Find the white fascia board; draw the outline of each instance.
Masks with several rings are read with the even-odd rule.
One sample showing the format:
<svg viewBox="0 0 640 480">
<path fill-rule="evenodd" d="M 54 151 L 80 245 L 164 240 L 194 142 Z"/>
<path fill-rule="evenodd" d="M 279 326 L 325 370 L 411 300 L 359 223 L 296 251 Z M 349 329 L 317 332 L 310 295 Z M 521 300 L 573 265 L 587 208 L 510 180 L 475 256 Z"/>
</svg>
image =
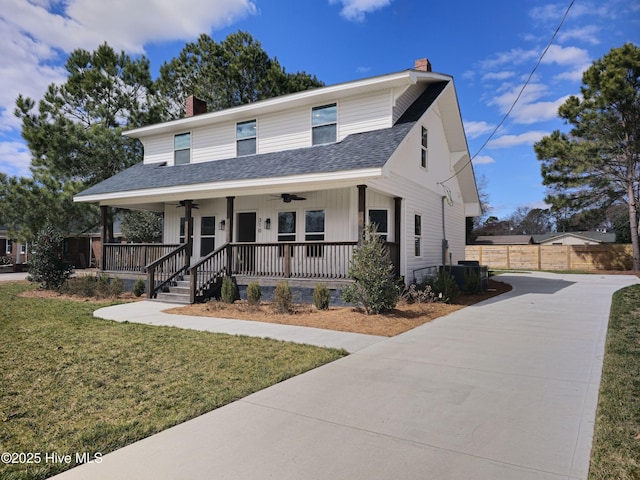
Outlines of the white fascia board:
<svg viewBox="0 0 640 480">
<path fill-rule="evenodd" d="M 340 97 L 423 82 L 429 82 L 445 80 L 451 80 L 451 76 L 430 72 L 424 72 L 412 70 L 407 70 L 401 72 L 312 89 L 277 97 L 219 111 L 208 113 L 125 131 L 123 135 L 135 138 L 142 138 L 152 135 L 182 131 L 201 126 L 222 122 L 239 120 L 272 113 L 309 104 L 335 101 Z"/>
<path fill-rule="evenodd" d="M 382 168 L 365 169 L 305 175 L 244 180 L 186 185 L 100 194 L 73 197 L 75 202 L 92 203 L 98 202 L 105 205 L 114 204 L 124 205 L 131 203 L 174 201 L 188 197 L 192 199 L 201 199 L 234 195 L 238 196 L 245 195 L 280 193 L 284 186 L 292 190 L 299 190 L 305 188 L 323 189 L 352 184 L 360 183 L 365 179 L 380 178 L 382 174 Z"/>
</svg>

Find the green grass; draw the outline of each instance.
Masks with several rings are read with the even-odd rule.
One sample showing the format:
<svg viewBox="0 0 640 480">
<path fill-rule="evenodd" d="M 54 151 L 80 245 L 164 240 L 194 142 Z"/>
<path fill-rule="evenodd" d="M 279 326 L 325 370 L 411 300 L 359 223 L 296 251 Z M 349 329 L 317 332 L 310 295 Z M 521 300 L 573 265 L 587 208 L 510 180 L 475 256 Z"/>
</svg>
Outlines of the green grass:
<svg viewBox="0 0 640 480">
<path fill-rule="evenodd" d="M 36 452 L 41 454 L 41 463 L 29 466 L 0 464 L 0 479 L 42 479 L 69 468 L 54 462 L 44 462 L 46 454 L 106 453 L 246 396 L 251 393 L 343 356 L 347 352 L 270 340 L 99 320 L 91 316 L 94 310 L 109 303 L 93 304 L 55 299 L 21 298 L 16 295 L 30 287 L 23 284 L 0 284 L 0 423 L 0 452 Z"/>
<path fill-rule="evenodd" d="M 607 336 L 602 378 L 600 388 L 589 476 L 589 480 L 599 480 L 610 479 L 625 480 L 640 479 L 640 285 L 634 285 L 614 293 Z"/>
</svg>

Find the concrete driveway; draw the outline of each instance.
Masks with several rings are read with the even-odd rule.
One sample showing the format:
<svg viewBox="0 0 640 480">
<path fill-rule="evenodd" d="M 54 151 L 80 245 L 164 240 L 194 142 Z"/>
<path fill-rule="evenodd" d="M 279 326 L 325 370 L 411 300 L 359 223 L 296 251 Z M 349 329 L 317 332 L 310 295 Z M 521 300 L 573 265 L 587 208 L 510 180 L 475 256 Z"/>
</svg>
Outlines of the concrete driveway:
<svg viewBox="0 0 640 480">
<path fill-rule="evenodd" d="M 131 478 L 140 479 L 439 479 L 523 479 L 586 479 L 611 296 L 614 291 L 639 281 L 635 276 L 564 275 L 535 273 L 503 275 L 499 278 L 515 287 L 511 293 L 464 309 L 396 337 L 374 343 L 349 356 L 269 388 L 105 456 L 100 464 L 82 465 L 55 478 L 63 480 Z"/>
</svg>

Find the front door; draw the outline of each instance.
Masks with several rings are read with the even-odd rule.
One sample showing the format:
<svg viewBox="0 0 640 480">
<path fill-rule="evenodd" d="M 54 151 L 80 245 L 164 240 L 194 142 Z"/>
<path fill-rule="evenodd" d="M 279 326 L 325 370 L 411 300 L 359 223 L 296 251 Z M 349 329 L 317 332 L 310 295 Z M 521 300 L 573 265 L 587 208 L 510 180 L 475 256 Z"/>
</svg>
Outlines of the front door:
<svg viewBox="0 0 640 480">
<path fill-rule="evenodd" d="M 256 243 L 256 212 L 243 212 L 238 214 L 237 221 L 237 241 L 240 243 Z M 255 272 L 255 247 L 252 245 L 240 246 L 239 249 L 237 271 L 241 274 L 249 275 Z"/>
</svg>

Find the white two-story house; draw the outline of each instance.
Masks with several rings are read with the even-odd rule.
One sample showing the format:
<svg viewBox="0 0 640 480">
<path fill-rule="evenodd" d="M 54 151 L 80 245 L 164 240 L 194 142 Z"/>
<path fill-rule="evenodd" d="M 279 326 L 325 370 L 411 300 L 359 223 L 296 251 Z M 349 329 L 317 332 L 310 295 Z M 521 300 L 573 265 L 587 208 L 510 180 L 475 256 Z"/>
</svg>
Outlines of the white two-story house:
<svg viewBox="0 0 640 480">
<path fill-rule="evenodd" d="M 196 99 L 189 97 L 186 118 L 131 130 L 124 134 L 140 140 L 144 147 L 144 161 L 77 195 L 74 200 L 121 208 L 151 210 L 164 213 L 164 246 L 103 245 L 103 271 L 147 271 L 151 297 L 184 274 L 190 273 L 191 302 L 206 296 L 217 279 L 224 274 L 264 282 L 285 278 L 311 282 L 348 280 L 349 261 L 365 222 L 375 222 L 388 244 L 398 274 L 408 282 L 421 277 L 426 268 L 465 259 L 465 217 L 480 215 L 480 204 L 454 84 L 451 76 L 432 72 L 428 60 L 420 60 L 414 69 L 305 91 L 211 113 Z"/>
</svg>

